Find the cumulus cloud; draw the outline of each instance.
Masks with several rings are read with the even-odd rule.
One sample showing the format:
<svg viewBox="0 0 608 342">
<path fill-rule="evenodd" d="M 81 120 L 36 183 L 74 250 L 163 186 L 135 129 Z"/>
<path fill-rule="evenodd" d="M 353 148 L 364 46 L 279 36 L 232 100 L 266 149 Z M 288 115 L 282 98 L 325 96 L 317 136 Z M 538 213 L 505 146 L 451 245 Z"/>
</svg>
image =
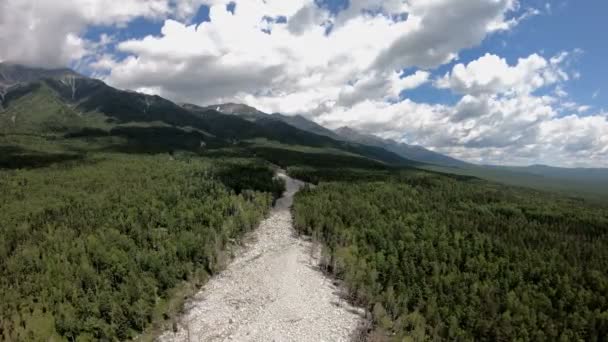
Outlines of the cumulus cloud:
<svg viewBox="0 0 608 342">
<path fill-rule="evenodd" d="M 287 23 L 287 27 L 289 32 L 295 35 L 300 35 L 310 28 L 323 24 L 328 18 L 327 12 L 321 10 L 320 8 L 313 3 L 308 3 L 302 7 L 294 14 L 290 17 Z"/>
<path fill-rule="evenodd" d="M 608 115 L 605 113 L 581 117 L 574 114 L 544 122 L 540 126 L 540 131 L 541 138 L 539 143 L 546 147 L 546 153 L 543 157 L 550 159 L 552 155 L 569 157 L 561 161 L 561 164 L 574 166 L 578 165 L 599 166 L 608 166 Z"/>
<path fill-rule="evenodd" d="M 97 51 L 93 49 L 98 42 L 88 42 L 80 37 L 89 25 L 124 26 L 133 19 L 140 17 L 161 20 L 170 16 L 183 20 L 195 14 L 201 4 L 208 0 L 80 0 L 60 0 L 46 1 L 24 0 L 2 0 L 0 4 L 0 60 L 13 61 L 29 65 L 48 67 L 60 67 Z"/>
<path fill-rule="evenodd" d="M 408 14 L 408 20 L 402 24 L 404 34 L 400 34 L 377 56 L 374 66 L 378 68 L 395 68 L 411 66 L 418 66 L 424 68 L 431 68 L 453 60 L 461 49 L 475 46 L 481 42 L 489 33 L 509 28 L 509 20 L 504 16 L 516 7 L 518 2 L 511 0 L 477 1 L 461 0 L 438 0 L 434 1 L 416 0 L 410 1 L 406 7 Z"/>
<path fill-rule="evenodd" d="M 351 84 L 342 87 L 337 102 L 339 106 L 350 106 L 359 102 L 363 99 L 373 99 L 398 100 L 400 93 L 405 90 L 415 89 L 428 81 L 430 74 L 424 71 L 418 71 L 410 75 L 400 75 L 396 72 L 386 74 L 382 77 L 375 74 L 366 75 L 362 78 L 357 80 Z"/>
<path fill-rule="evenodd" d="M 489 0 L 478 2 L 455 0 L 419 1 L 391 1 L 363 0 L 351 1 L 349 7 L 335 15 L 320 7 L 312 0 L 268 1 L 235 1 L 235 11 L 228 11 L 224 1 L 207 2 L 210 6 L 210 21 L 197 25 L 167 19 L 160 35 L 122 42 L 117 49 L 134 57 L 109 65 L 106 58 L 94 66 L 109 68 L 108 83 L 125 88 L 158 87 L 163 95 L 200 104 L 234 101 L 246 102 L 268 112 L 317 113 L 319 108 L 329 108 L 342 105 L 353 105 L 365 99 L 396 100 L 400 92 L 426 82 L 429 73 L 420 71 L 409 77 L 401 77 L 400 70 L 413 67 L 435 67 L 456 57 L 460 49 L 478 44 L 489 34 L 496 30 L 493 25 L 508 20 L 508 13 L 517 7 L 512 0 Z M 438 18 L 437 13 L 455 13 L 446 20 Z M 268 21 L 279 16 L 286 18 L 286 22 Z M 405 45 L 409 46 L 403 54 L 397 51 Z"/>
<path fill-rule="evenodd" d="M 557 100 L 551 97 L 526 95 L 507 97 L 502 96 L 476 97 L 465 95 L 455 106 L 433 105 L 406 100 L 398 103 L 389 103 L 382 101 L 364 101 L 350 108 L 341 107 L 320 116 L 319 122 L 334 128 L 345 125 L 380 136 L 423 146 L 455 157 L 474 162 L 498 164 L 525 164 L 544 163 L 566 166 L 608 167 L 608 114 L 596 113 L 582 117 L 576 114 L 577 108 L 565 116 L 560 115 L 554 107 Z"/>
<path fill-rule="evenodd" d="M 494 163 L 552 163 L 562 165 L 607 165 L 608 126 L 605 113 L 592 113 L 592 108 L 572 100 L 566 90 L 566 82 L 578 74 L 569 67 L 580 50 L 547 57 L 539 52 L 510 63 L 500 56 L 488 53 L 472 61 L 454 65 L 449 72 L 438 78 L 432 76 L 436 67 L 456 61 L 461 50 L 479 45 L 487 36 L 509 30 L 541 12 L 534 9 L 522 8 L 517 0 L 351 0 L 344 10 L 331 12 L 314 0 L 58 0 L 51 2 L 28 0 L 5 0 L 0 3 L 0 60 L 13 60 L 32 65 L 58 66 L 78 60 L 116 87 L 163 95 L 177 102 L 189 102 L 203 105 L 221 102 L 242 102 L 268 112 L 305 115 L 331 127 L 347 125 L 385 137 L 423 146 L 471 161 Z M 112 36 L 103 36 L 96 42 L 87 41 L 81 34 L 91 25 L 123 27 L 139 16 L 163 23 L 158 34 L 118 41 Z M 407 97 L 412 90 L 427 83 L 449 90 L 458 97 L 454 105 L 432 104 L 413 101 Z M 209 22 L 191 22 L 202 4 L 209 6 Z M 113 45 L 116 55 L 106 48 Z"/>
<path fill-rule="evenodd" d="M 34 1 L 5 0 L 0 3 L 0 59 L 19 62 L 23 64 L 52 67 L 65 66 L 68 62 L 81 58 L 86 53 L 86 42 L 80 36 L 87 25 L 107 25 L 124 24 L 133 18 L 141 16 L 150 17 L 159 17 L 170 10 L 168 4 L 165 0 L 123 0 L 119 1 L 107 0 L 91 1 L 79 0 Z"/>
<path fill-rule="evenodd" d="M 568 53 L 562 53 L 549 59 L 534 54 L 520 60 L 511 67 L 502 57 L 486 54 L 466 65 L 462 64 L 454 65 L 453 70 L 435 82 L 436 86 L 449 89 L 464 96 L 453 106 L 424 104 L 406 100 L 396 103 L 379 100 L 362 102 L 349 107 L 333 108 L 319 118 L 322 123 L 334 127 L 346 124 L 364 131 L 385 137 L 420 145 L 467 160 L 481 163 L 516 164 L 548 163 L 570 166 L 608 166 L 608 150 L 606 138 L 608 123 L 605 113 L 596 113 L 582 117 L 579 113 L 586 113 L 592 108 L 566 99 L 567 93 L 561 97 L 535 94 L 543 87 L 554 85 L 558 88 L 569 79 L 565 66 L 569 64 Z"/>
<path fill-rule="evenodd" d="M 510 66 L 505 59 L 493 54 L 486 54 L 478 59 L 473 61 L 466 65 L 458 64 L 454 66 L 453 70 L 437 81 L 436 85 L 440 88 L 448 88 L 460 94 L 470 94 L 474 95 L 504 93 L 512 92 L 519 93 L 530 93 L 542 87 L 562 81 L 568 80 L 568 74 L 561 69 L 561 65 L 567 57 L 568 53 L 562 53 L 548 61 L 537 54 L 533 54 L 525 58 L 520 58 L 516 65 Z M 562 88 L 557 88 L 558 95 L 566 95 Z"/>
</svg>

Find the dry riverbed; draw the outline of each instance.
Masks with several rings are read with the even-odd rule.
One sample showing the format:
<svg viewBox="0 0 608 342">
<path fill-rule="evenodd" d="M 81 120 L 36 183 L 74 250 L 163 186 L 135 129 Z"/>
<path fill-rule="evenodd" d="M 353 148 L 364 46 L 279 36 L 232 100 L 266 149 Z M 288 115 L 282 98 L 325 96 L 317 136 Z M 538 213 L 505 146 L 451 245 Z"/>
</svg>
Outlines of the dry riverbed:
<svg viewBox="0 0 608 342">
<path fill-rule="evenodd" d="M 290 209 L 294 195 L 303 184 L 282 173 L 278 175 L 286 180 L 287 190 L 283 197 L 279 199 L 269 218 L 263 221 L 253 235 L 253 242 L 244 248 L 229 266 L 209 282 L 186 306 L 185 314 L 179 319 L 178 332 L 167 331 L 160 337 L 160 341 L 325 341 L 349 341 L 362 320 L 362 311 L 351 306 L 340 298 L 338 288 L 317 269 L 317 260 L 311 257 L 311 243 L 297 237 L 294 232 Z"/>
</svg>

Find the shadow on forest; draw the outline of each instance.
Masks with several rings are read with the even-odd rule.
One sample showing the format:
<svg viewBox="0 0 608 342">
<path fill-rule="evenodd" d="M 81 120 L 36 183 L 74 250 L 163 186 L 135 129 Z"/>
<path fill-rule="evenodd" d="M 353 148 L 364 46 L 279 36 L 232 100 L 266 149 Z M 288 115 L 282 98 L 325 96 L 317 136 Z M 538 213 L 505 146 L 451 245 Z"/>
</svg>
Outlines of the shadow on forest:
<svg viewBox="0 0 608 342">
<path fill-rule="evenodd" d="M 199 152 L 209 145 L 217 145 L 212 138 L 198 131 L 190 131 L 173 127 L 117 127 L 108 131 L 97 129 L 83 129 L 79 131 L 66 134 L 64 138 L 76 138 L 80 139 L 97 138 L 107 138 L 116 137 L 126 139 L 126 141 L 121 143 L 111 143 L 106 146 L 101 148 L 101 151 L 137 154 L 143 153 L 147 154 L 164 153 L 170 153 L 177 150 L 182 150 L 194 152 Z"/>
<path fill-rule="evenodd" d="M 377 161 L 358 156 L 343 155 L 331 153 L 306 152 L 267 147 L 252 147 L 248 149 L 252 155 L 269 161 L 284 168 L 291 166 L 305 165 L 310 167 L 331 168 L 339 168 L 343 167 L 371 169 L 376 170 L 382 170 L 389 169 L 390 167 Z"/>
<path fill-rule="evenodd" d="M 237 194 L 241 194 L 246 190 L 250 190 L 264 192 L 268 192 L 272 194 L 274 200 L 279 199 L 285 190 L 285 184 L 282 180 L 275 178 L 274 171 L 269 167 L 263 164 L 247 163 L 225 163 L 223 167 L 220 167 L 216 174 L 219 180 L 225 185 Z"/>
<path fill-rule="evenodd" d="M 8 145 L 9 146 L 0 146 L 0 169 L 21 169 L 45 167 L 52 164 L 69 162 L 74 161 L 80 161 L 85 158 L 81 154 L 67 153 L 50 153 L 25 149 L 21 147 Z"/>
</svg>

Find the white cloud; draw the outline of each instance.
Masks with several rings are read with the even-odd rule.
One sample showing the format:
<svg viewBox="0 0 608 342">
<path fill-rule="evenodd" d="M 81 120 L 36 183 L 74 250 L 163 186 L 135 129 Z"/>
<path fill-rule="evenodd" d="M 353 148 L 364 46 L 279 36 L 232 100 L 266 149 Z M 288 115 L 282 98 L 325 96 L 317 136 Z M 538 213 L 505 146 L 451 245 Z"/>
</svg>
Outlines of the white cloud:
<svg viewBox="0 0 608 342">
<path fill-rule="evenodd" d="M 248 101 L 266 111 L 297 112 L 311 111 L 333 101 L 351 104 L 367 99 L 394 99 L 403 89 L 409 89 L 426 81 L 428 74 L 422 71 L 414 74 L 416 78 L 395 78 L 395 72 L 408 67 L 433 67 L 455 58 L 460 49 L 478 44 L 491 30 L 488 25 L 506 20 L 507 13 L 515 7 L 513 0 L 489 0 L 473 3 L 465 0 L 407 1 L 351 1 L 350 7 L 334 17 L 311 0 L 285 1 L 236 1 L 235 14 L 228 12 L 224 2 L 215 2 L 210 9 L 210 21 L 197 26 L 167 19 L 160 35 L 122 42 L 118 49 L 135 56 L 115 65 L 107 79 L 110 83 L 123 88 L 160 87 L 162 95 L 170 96 L 179 101 L 189 101 L 204 104 L 225 100 L 236 101 Z M 451 11 L 456 14 L 447 21 L 436 19 L 438 11 Z M 286 24 L 268 22 L 263 18 L 284 16 L 288 19 Z M 412 45 L 406 55 L 393 55 L 405 45 Z M 394 15 L 408 12 L 407 20 L 393 20 Z M 363 9 L 371 10 L 378 15 L 361 15 Z"/>
<path fill-rule="evenodd" d="M 428 79 L 428 74 L 421 71 L 403 79 L 395 77 L 395 72 L 411 67 L 435 67 L 456 57 L 460 49 L 478 44 L 495 29 L 491 27 L 510 20 L 507 15 L 517 7 L 515 0 L 487 0 L 476 2 L 465 0 L 388 0 L 353 0 L 347 9 L 334 16 L 311 0 L 237 0 L 235 13 L 230 13 L 225 6 L 231 1 L 217 0 L 58 0 L 47 4 L 32 0 L 4 0 L 0 17 L 0 46 L 13 46 L 0 53 L 0 58 L 45 66 L 57 66 L 92 55 L 99 57 L 89 65 L 94 69 L 109 71 L 107 81 L 119 87 L 160 89 L 161 94 L 182 101 L 190 101 L 202 104 L 227 99 L 239 100 L 252 99 L 266 110 L 299 111 L 320 107 L 350 92 L 353 84 L 358 88 L 355 92 L 363 97 L 352 98 L 359 102 L 368 95 L 374 98 L 394 99 L 402 90 L 411 88 Z M 160 35 L 120 42 L 116 48 L 133 56 L 120 61 L 103 53 L 102 42 L 88 42 L 79 37 L 88 25 L 125 25 L 136 17 L 166 19 Z M 211 22 L 188 25 L 189 19 L 202 3 L 209 5 Z M 265 18 L 288 17 L 287 23 L 276 23 Z M 436 13 L 455 13 L 447 19 L 438 19 Z M 408 20 L 393 20 L 406 12 Z M 376 84 L 382 89 L 371 90 L 370 86 Z M 28 32 L 28 27 L 34 28 L 36 32 Z"/>
<path fill-rule="evenodd" d="M 89 25 L 110 25 L 123 26 L 133 19 L 139 17 L 154 19 L 161 19 L 171 16 L 183 19 L 196 13 L 198 6 L 189 6 L 203 1 L 193 0 L 57 0 L 49 1 L 27 0 L 1 0 L 0 5 L 0 60 L 14 61 L 24 64 L 49 67 L 63 66 L 88 54 L 95 53 L 86 49 L 87 45 L 96 43 L 84 41 L 81 36 Z"/>
<path fill-rule="evenodd" d="M 512 18 L 506 21 L 502 20 L 490 23 L 489 28 L 492 31 L 504 31 L 509 30 L 518 25 L 523 21 L 535 16 L 542 14 L 538 9 L 532 8 L 528 8 L 525 12 L 518 17 Z"/>
<path fill-rule="evenodd" d="M 588 105 L 582 105 L 578 107 L 577 110 L 579 113 L 583 113 L 589 111 L 592 107 Z"/>
<path fill-rule="evenodd" d="M 440 88 L 448 88 L 458 93 L 478 95 L 483 94 L 510 93 L 530 93 L 542 87 L 569 79 L 568 74 L 559 67 L 567 57 L 568 53 L 562 53 L 548 60 L 534 53 L 526 58 L 520 58 L 515 66 L 510 66 L 505 59 L 488 53 L 478 59 L 473 61 L 466 65 L 462 64 L 455 65 L 452 71 L 435 83 Z M 560 95 L 568 95 L 559 88 L 555 91 Z"/>
<path fill-rule="evenodd" d="M 403 29 L 397 37 L 391 37 L 389 46 L 381 52 L 373 65 L 377 68 L 398 68 L 410 66 L 416 66 L 424 68 L 431 68 L 455 59 L 461 49 L 477 45 L 490 33 L 506 29 L 505 24 L 511 20 L 506 18 L 506 14 L 517 8 L 517 1 L 509 0 L 475 1 L 463 0 L 417 0 L 409 1 L 407 6 L 408 20 L 402 23 Z M 446 13 L 451 15 L 442 15 Z"/>
<path fill-rule="evenodd" d="M 65 66 L 68 62 L 82 58 L 87 52 L 86 48 L 87 42 L 80 37 L 87 25 L 108 25 L 125 24 L 130 20 L 138 16 L 153 17 L 160 17 L 168 13 L 169 7 L 165 0 L 99 0 L 95 1 L 79 0 L 33 1 L 15 0 L 3 0 L 0 4 L 0 59 L 32 65 L 53 67 L 60 66 Z"/>
<path fill-rule="evenodd" d="M 568 61 L 568 54 L 564 53 L 547 60 L 536 54 L 520 59 L 516 65 L 509 66 L 504 59 L 493 55 L 485 55 L 467 65 L 456 65 L 451 72 L 436 82 L 438 86 L 451 89 L 464 95 L 455 106 L 431 105 L 406 100 L 398 103 L 389 103 L 379 100 L 362 102 L 350 107 L 334 107 L 319 117 L 319 121 L 333 127 L 348 125 L 366 132 L 423 146 L 473 162 L 521 164 L 546 163 L 569 166 L 608 166 L 607 142 L 604 136 L 608 129 L 608 122 L 604 113 L 597 113 L 583 117 L 575 114 L 588 113 L 591 107 L 548 95 L 535 95 L 535 91 L 547 85 L 557 84 L 556 93 L 568 96 L 560 87 L 569 78 L 562 68 Z"/>
<path fill-rule="evenodd" d="M 551 155 L 563 156 L 563 154 L 569 158 L 561 161 L 561 164 L 569 165 L 608 166 L 608 116 L 604 113 L 582 117 L 575 115 L 571 115 L 544 122 L 540 126 L 541 142 L 547 151 L 544 153 L 544 157 L 551 158 Z"/>
<path fill-rule="evenodd" d="M 126 41 L 119 44 L 119 49 L 134 56 L 118 63 L 108 64 L 105 57 L 94 65 L 112 67 L 107 82 L 125 88 L 158 87 L 163 95 L 182 101 L 187 101 L 205 104 L 223 101 L 239 101 L 258 106 L 264 111 L 299 112 L 314 111 L 332 102 L 356 103 L 368 99 L 396 99 L 401 91 L 414 88 L 428 80 L 428 72 L 419 71 L 405 78 L 398 77 L 396 70 L 414 65 L 405 61 L 393 68 L 372 69 L 381 52 L 401 37 L 407 35 L 415 36 L 430 34 L 419 24 L 423 17 L 433 15 L 419 10 L 426 5 L 413 1 L 409 9 L 418 9 L 418 15 L 410 14 L 407 21 L 394 21 L 391 16 L 404 10 L 402 2 L 352 2 L 352 8 L 382 8 L 381 15 L 355 15 L 347 10 L 336 17 L 317 7 L 312 0 L 292 1 L 287 5 L 282 1 L 237 1 L 235 14 L 228 11 L 224 3 L 219 2 L 209 8 L 211 21 L 197 25 L 189 25 L 173 20 L 166 20 L 161 35 Z M 285 15 L 288 19 L 286 24 L 276 23 L 269 25 L 265 18 Z M 449 46 L 450 55 L 456 56 L 458 46 Z M 328 19 L 333 23 L 331 34 L 326 34 Z M 432 51 L 437 47 L 430 42 L 425 48 Z M 497 20 L 493 12 L 491 20 Z M 423 55 L 429 51 L 419 50 Z"/>
<path fill-rule="evenodd" d="M 452 107 L 443 105 L 431 105 L 407 100 L 393 104 L 382 101 L 364 101 L 350 108 L 339 107 L 319 117 L 318 122 L 334 128 L 347 125 L 365 132 L 418 145 L 468 161 L 481 163 L 526 165 L 538 163 L 567 166 L 608 167 L 608 116 L 603 112 L 582 117 L 575 114 L 562 116 L 554 109 L 556 99 L 545 96 L 541 97 L 524 95 L 510 97 L 496 96 L 481 98 L 465 95 L 459 103 Z M 576 114 L 582 108 L 572 108 Z"/>
<path fill-rule="evenodd" d="M 350 85 L 342 87 L 336 104 L 342 106 L 350 106 L 359 102 L 365 99 L 369 100 L 376 99 L 393 100 L 395 101 L 399 99 L 399 95 L 402 91 L 416 88 L 428 81 L 430 74 L 424 71 L 418 71 L 413 74 L 405 76 L 401 76 L 396 72 L 385 74 L 381 76 L 374 74 L 367 75 L 357 80 Z"/>
<path fill-rule="evenodd" d="M 567 97 L 568 95 L 568 93 L 564 90 L 562 86 L 558 85 L 555 89 L 554 91 L 555 95 L 561 98 Z"/>
</svg>

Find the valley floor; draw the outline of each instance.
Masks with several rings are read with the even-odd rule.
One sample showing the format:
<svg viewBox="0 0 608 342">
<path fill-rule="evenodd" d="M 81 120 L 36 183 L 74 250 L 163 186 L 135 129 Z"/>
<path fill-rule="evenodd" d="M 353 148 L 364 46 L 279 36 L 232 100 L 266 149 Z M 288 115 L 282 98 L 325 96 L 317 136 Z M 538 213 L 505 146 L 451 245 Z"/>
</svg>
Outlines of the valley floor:
<svg viewBox="0 0 608 342">
<path fill-rule="evenodd" d="M 312 257 L 312 244 L 295 236 L 290 209 L 294 195 L 303 184 L 280 173 L 286 181 L 287 191 L 278 201 L 269 218 L 262 222 L 254 234 L 255 242 L 246 248 L 224 271 L 214 278 L 187 304 L 184 316 L 180 318 L 177 333 L 168 330 L 159 338 L 163 341 L 348 341 L 362 321 L 362 311 L 351 306 L 340 297 L 339 289 L 318 270 L 316 259 Z"/>
</svg>

